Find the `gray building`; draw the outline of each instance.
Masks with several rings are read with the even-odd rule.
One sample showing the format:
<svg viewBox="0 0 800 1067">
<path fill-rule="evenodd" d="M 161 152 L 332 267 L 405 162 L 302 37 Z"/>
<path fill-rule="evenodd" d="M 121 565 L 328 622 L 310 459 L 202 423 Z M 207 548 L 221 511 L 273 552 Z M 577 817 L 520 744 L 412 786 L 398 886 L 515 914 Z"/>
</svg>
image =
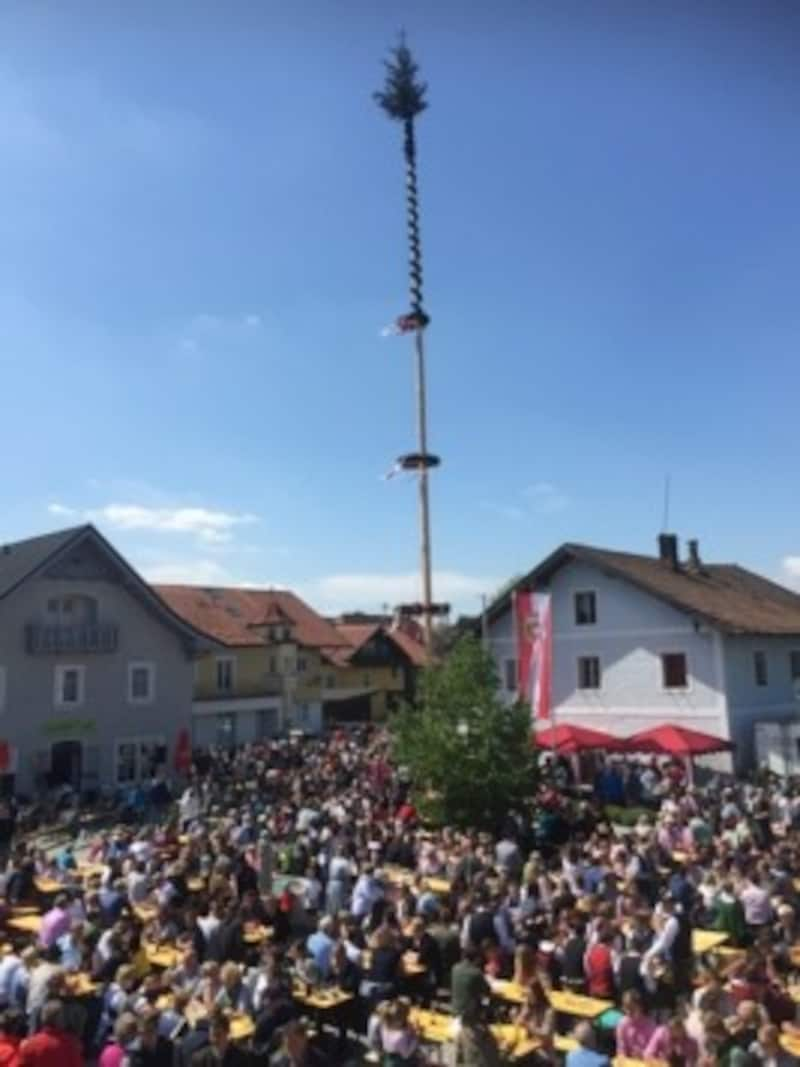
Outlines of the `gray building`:
<svg viewBox="0 0 800 1067">
<path fill-rule="evenodd" d="M 160 768 L 168 775 L 173 771 L 176 747 L 190 736 L 194 658 L 201 652 L 216 647 L 215 642 L 181 620 L 90 524 L 0 547 L 0 770 L 5 788 L 27 793 L 66 782 L 83 791 L 110 785 L 130 785 Z"/>
<path fill-rule="evenodd" d="M 736 763 L 744 767 L 753 761 L 756 725 L 797 723 L 800 697 L 800 595 L 734 564 L 712 564 L 701 560 L 697 542 L 689 542 L 688 558 L 680 559 L 675 535 L 661 535 L 658 555 L 649 556 L 573 544 L 563 545 L 534 568 L 515 587 L 550 594 L 552 618 L 552 704 L 556 721 L 588 726 L 625 736 L 667 722 L 732 739 L 736 744 Z M 514 590 L 508 590 L 489 607 L 486 629 L 506 700 L 516 699 L 517 647 L 512 607 Z"/>
</svg>

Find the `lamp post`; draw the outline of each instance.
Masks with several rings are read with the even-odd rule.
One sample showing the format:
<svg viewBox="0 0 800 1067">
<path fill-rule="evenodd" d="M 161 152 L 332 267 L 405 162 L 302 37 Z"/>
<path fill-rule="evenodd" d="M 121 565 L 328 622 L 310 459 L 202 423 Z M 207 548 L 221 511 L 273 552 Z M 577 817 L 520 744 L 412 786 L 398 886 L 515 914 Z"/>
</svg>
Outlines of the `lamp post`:
<svg viewBox="0 0 800 1067">
<path fill-rule="evenodd" d="M 428 106 L 425 97 L 427 85 L 417 79 L 418 68 L 402 36 L 386 64 L 386 80 L 383 89 L 374 94 L 374 98 L 390 119 L 403 123 L 403 145 L 406 170 L 406 218 L 409 249 L 409 273 L 410 311 L 398 320 L 403 332 L 414 332 L 416 367 L 417 451 L 400 457 L 398 464 L 401 469 L 417 472 L 419 492 L 420 551 L 422 586 L 422 603 L 418 606 L 422 615 L 426 646 L 430 649 L 432 642 L 432 622 L 435 615 L 447 614 L 449 606 L 433 604 L 428 469 L 439 465 L 439 459 L 427 452 L 427 408 L 425 366 L 424 331 L 430 320 L 424 309 L 422 291 L 422 263 L 419 219 L 415 119 Z"/>
</svg>

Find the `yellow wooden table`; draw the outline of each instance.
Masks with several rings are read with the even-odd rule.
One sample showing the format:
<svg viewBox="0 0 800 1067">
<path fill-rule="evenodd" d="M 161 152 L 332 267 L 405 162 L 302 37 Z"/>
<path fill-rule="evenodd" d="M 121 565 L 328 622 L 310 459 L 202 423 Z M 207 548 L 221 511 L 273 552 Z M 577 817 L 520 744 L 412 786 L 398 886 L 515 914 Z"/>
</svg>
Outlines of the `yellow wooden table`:
<svg viewBox="0 0 800 1067">
<path fill-rule="evenodd" d="M 26 933 L 35 934 L 39 932 L 42 922 L 42 916 L 37 914 L 30 914 L 11 918 L 6 921 L 6 926 L 14 931 Z"/>
<path fill-rule="evenodd" d="M 524 1004 L 526 997 L 526 989 L 521 985 L 510 980 L 498 980 L 489 981 L 492 994 L 512 1004 Z"/>
<path fill-rule="evenodd" d="M 273 936 L 273 927 L 256 924 L 244 926 L 243 939 L 247 944 L 255 945 L 260 944 Z"/>
<path fill-rule="evenodd" d="M 729 940 L 729 934 L 723 932 L 699 929 L 692 930 L 692 948 L 694 953 L 698 955 L 711 951 Z"/>
<path fill-rule="evenodd" d="M 194 876 L 187 879 L 186 885 L 189 892 L 195 894 L 204 892 L 206 888 L 206 880 L 198 876 Z"/>
<path fill-rule="evenodd" d="M 614 1007 L 613 1001 L 596 998 L 561 990 L 548 992 L 548 998 L 553 1009 L 558 1013 L 589 1019 L 594 1019 Z"/>
<path fill-rule="evenodd" d="M 293 989 L 293 997 L 297 1002 L 317 1011 L 323 1011 L 332 1010 L 352 1001 L 355 996 L 337 988 L 312 989 L 308 994 L 300 985 L 295 985 Z"/>
<path fill-rule="evenodd" d="M 17 905 L 10 909 L 11 918 L 18 918 L 23 916 L 36 915 L 42 914 L 42 910 L 40 906 L 36 905 Z"/>
<path fill-rule="evenodd" d="M 144 943 L 143 945 L 148 962 L 153 966 L 165 969 L 176 967 L 182 955 L 175 946 L 169 945 L 158 945 L 151 943 Z"/>
<path fill-rule="evenodd" d="M 413 951 L 408 951 L 403 954 L 402 963 L 403 973 L 407 978 L 421 977 L 427 973 L 427 969 L 424 965 L 420 963 L 418 954 Z"/>
<path fill-rule="evenodd" d="M 134 914 L 139 918 L 141 922 L 146 924 L 157 918 L 159 914 L 159 910 L 156 905 L 138 904 L 133 907 Z"/>
<path fill-rule="evenodd" d="M 621 1056 L 617 1056 L 612 1061 L 613 1067 L 667 1067 L 666 1061 L 654 1059 L 642 1060 L 635 1058 Z"/>
<path fill-rule="evenodd" d="M 93 981 L 90 975 L 84 972 L 76 972 L 78 973 L 66 974 L 64 981 L 65 989 L 68 995 L 79 998 L 93 996 L 102 988 L 101 984 Z"/>
<path fill-rule="evenodd" d="M 85 881 L 102 876 L 106 867 L 102 864 L 79 864 L 77 868 L 77 873 L 80 878 Z"/>
<path fill-rule="evenodd" d="M 54 895 L 62 891 L 64 887 L 62 883 L 54 879 L 45 877 L 38 877 L 34 879 L 34 884 L 37 891 L 44 895 Z"/>
<path fill-rule="evenodd" d="M 542 1043 L 538 1038 L 530 1037 L 523 1027 L 512 1024 L 494 1024 L 490 1028 L 505 1058 L 513 1061 L 525 1059 L 540 1048 Z"/>
<path fill-rule="evenodd" d="M 418 1008 L 412 1008 L 409 1019 L 419 1035 L 421 1042 L 432 1044 L 443 1044 L 453 1039 L 455 1034 L 456 1021 L 453 1016 L 440 1012 Z"/>
<path fill-rule="evenodd" d="M 800 945 L 795 945 L 791 947 L 789 955 L 791 961 L 795 966 L 800 967 Z"/>
<path fill-rule="evenodd" d="M 780 1038 L 780 1044 L 782 1048 L 793 1056 L 800 1057 L 800 1034 L 790 1033 L 783 1033 Z"/>
<path fill-rule="evenodd" d="M 436 877 L 429 877 L 424 880 L 425 887 L 431 892 L 438 895 L 446 895 L 450 893 L 451 889 L 451 882 L 444 878 L 438 876 Z"/>
<path fill-rule="evenodd" d="M 255 1032 L 255 1022 L 249 1015 L 236 1013 L 230 1016 L 230 1036 L 233 1041 L 241 1041 L 249 1039 Z"/>
<path fill-rule="evenodd" d="M 795 1003 L 800 1005 L 800 985 L 796 984 L 795 985 L 789 986 L 787 990 L 788 994 Z"/>
</svg>

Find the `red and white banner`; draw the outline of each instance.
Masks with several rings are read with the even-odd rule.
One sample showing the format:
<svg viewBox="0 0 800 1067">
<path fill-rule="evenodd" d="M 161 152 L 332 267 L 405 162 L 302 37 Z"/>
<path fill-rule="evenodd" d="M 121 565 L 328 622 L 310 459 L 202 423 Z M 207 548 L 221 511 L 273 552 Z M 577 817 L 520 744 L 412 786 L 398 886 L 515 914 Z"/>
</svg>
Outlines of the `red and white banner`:
<svg viewBox="0 0 800 1067">
<path fill-rule="evenodd" d="M 551 599 L 549 594 L 541 594 L 528 591 L 517 591 L 516 596 L 516 623 L 519 696 L 522 701 L 530 704 L 534 721 L 549 721 L 551 717 L 552 626 Z"/>
</svg>

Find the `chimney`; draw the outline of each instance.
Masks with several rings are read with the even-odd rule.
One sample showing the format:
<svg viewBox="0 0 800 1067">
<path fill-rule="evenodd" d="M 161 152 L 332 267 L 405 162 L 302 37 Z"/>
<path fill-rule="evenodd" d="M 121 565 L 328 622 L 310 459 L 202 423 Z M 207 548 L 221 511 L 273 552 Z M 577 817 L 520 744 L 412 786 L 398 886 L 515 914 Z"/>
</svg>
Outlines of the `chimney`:
<svg viewBox="0 0 800 1067">
<path fill-rule="evenodd" d="M 676 534 L 661 533 L 658 538 L 659 552 L 659 557 L 662 562 L 667 564 L 675 570 L 679 570 L 678 547 L 678 539 Z"/>
<path fill-rule="evenodd" d="M 697 573 L 702 572 L 702 562 L 699 551 L 699 541 L 696 539 L 689 539 L 687 543 L 688 549 L 688 559 L 687 563 L 690 570 Z"/>
</svg>

